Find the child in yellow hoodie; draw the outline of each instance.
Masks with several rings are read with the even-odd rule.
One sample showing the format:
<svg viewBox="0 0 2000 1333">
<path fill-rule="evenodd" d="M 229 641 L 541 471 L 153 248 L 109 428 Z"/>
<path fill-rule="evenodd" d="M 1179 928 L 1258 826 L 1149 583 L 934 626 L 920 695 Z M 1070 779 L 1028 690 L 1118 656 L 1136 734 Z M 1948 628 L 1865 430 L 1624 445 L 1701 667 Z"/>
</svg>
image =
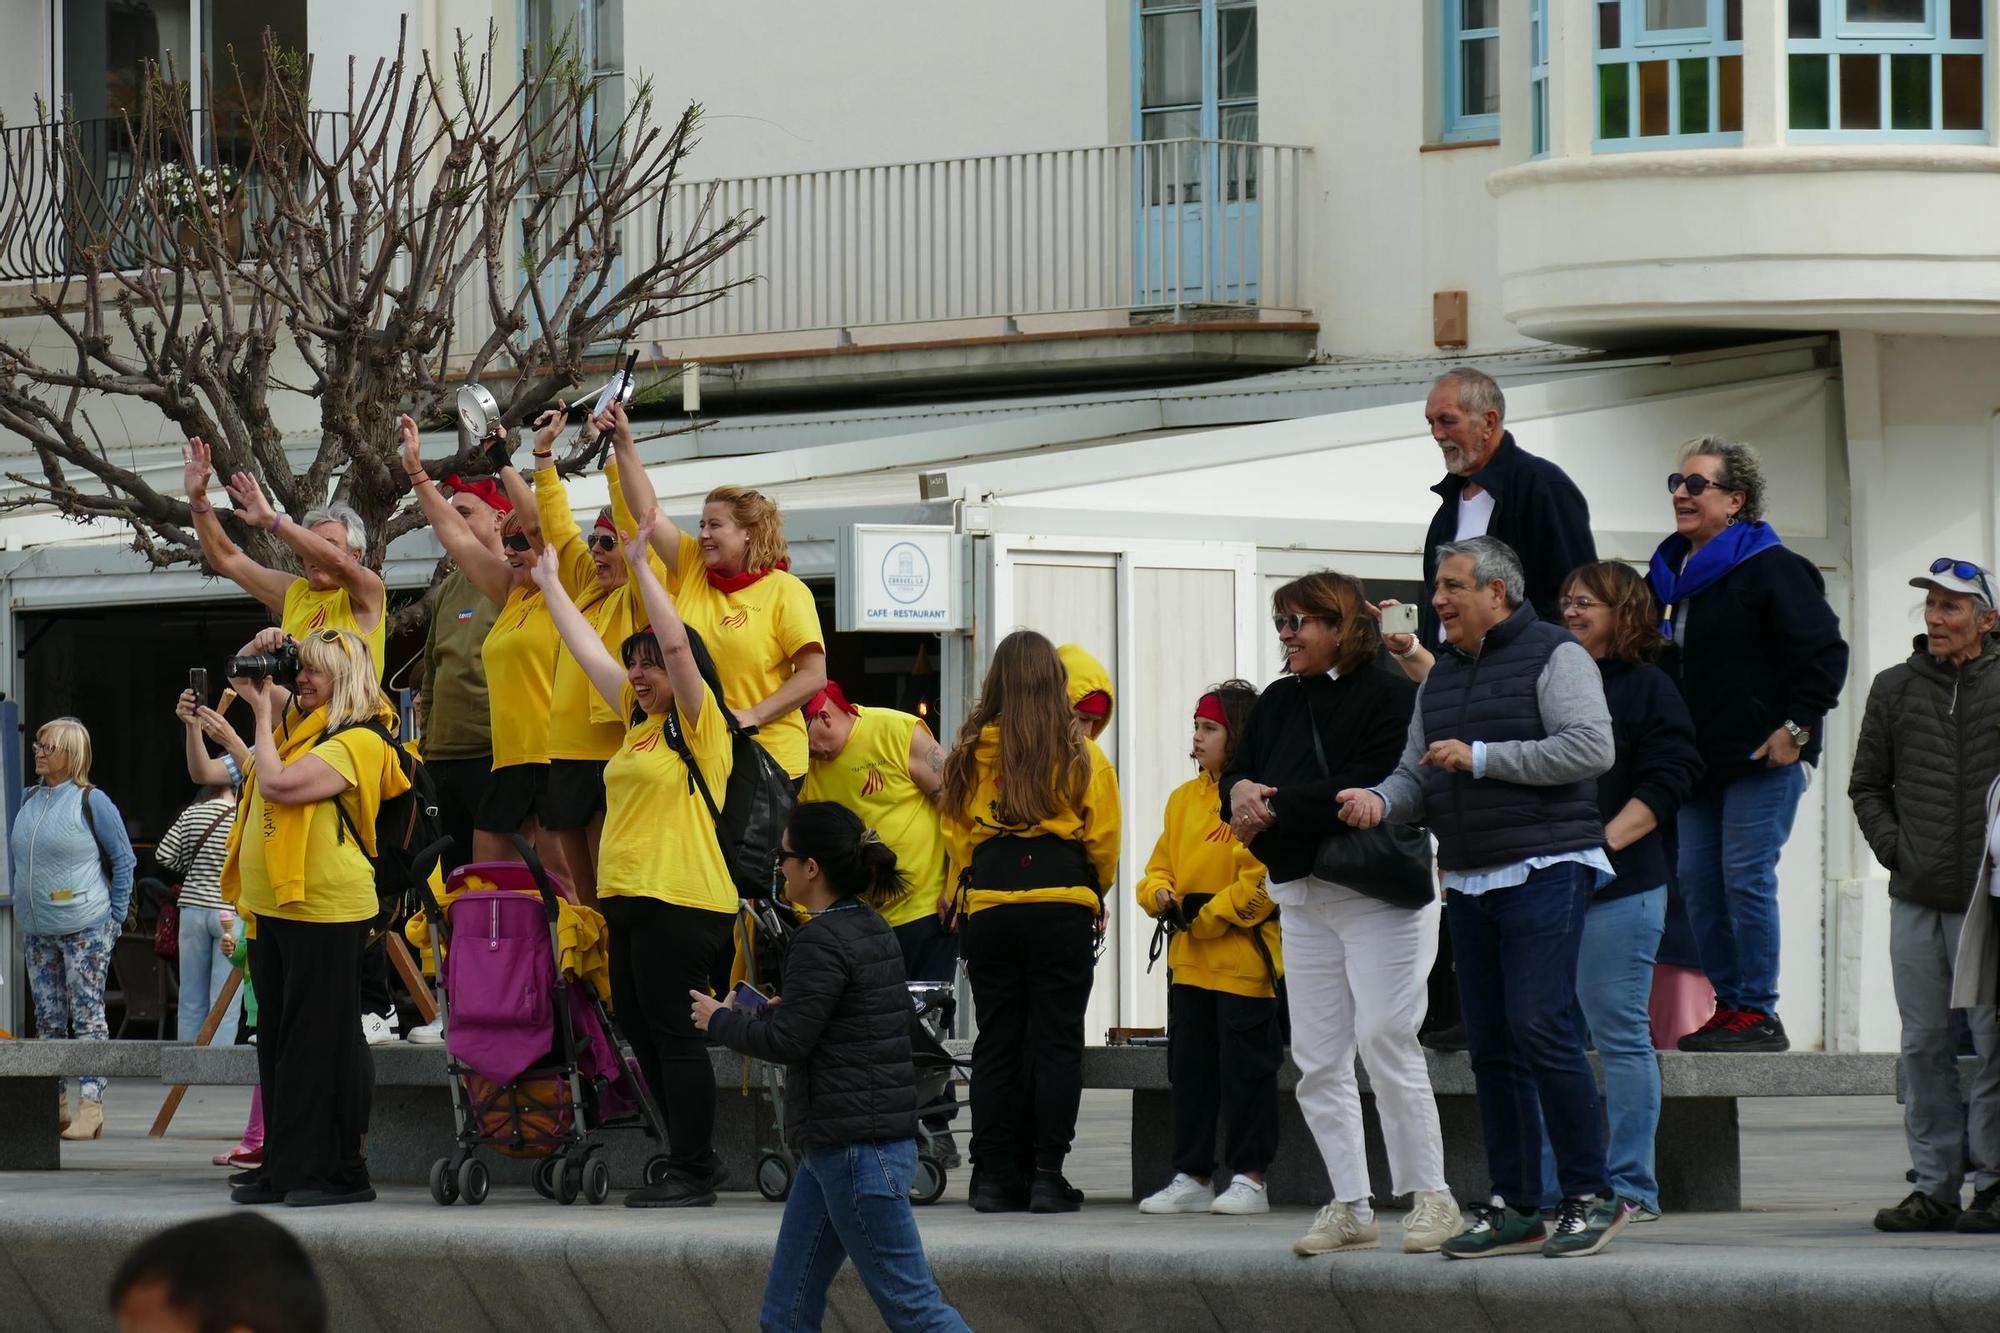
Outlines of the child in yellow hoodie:
<svg viewBox="0 0 2000 1333">
<path fill-rule="evenodd" d="M 1169 1072 L 1172 1090 L 1175 1177 L 1139 1205 L 1141 1213 L 1259 1214 L 1269 1211 L 1264 1174 L 1276 1153 L 1279 1125 L 1276 1076 L 1284 1057 L 1276 991 L 1282 972 L 1279 925 L 1266 886 L 1266 871 L 1221 819 L 1218 780 L 1258 696 L 1253 685 L 1232 679 L 1203 694 L 1195 706 L 1192 756 L 1201 771 L 1169 795 L 1162 832 L 1137 891 L 1139 906 L 1169 928 Z M 1223 1159 L 1231 1180 L 1219 1195 L 1214 1188 L 1218 1115 L 1225 1133 Z"/>
<path fill-rule="evenodd" d="M 1085 1012 L 1094 975 L 1096 932 L 1105 894 L 1116 881 L 1119 841 L 1117 776 L 1070 710 L 1065 669 L 1047 638 L 1021 629 L 999 643 L 979 698 L 945 764 L 939 806 L 952 887 L 942 911 L 956 914 L 979 1027 L 973 1055 L 972 1206 L 979 1211 L 1071 1212 L 1083 1199 L 1062 1175 L 1080 1104 Z M 1032 1125 L 1032 1178 L 1023 1178 L 1016 1141 Z"/>
</svg>

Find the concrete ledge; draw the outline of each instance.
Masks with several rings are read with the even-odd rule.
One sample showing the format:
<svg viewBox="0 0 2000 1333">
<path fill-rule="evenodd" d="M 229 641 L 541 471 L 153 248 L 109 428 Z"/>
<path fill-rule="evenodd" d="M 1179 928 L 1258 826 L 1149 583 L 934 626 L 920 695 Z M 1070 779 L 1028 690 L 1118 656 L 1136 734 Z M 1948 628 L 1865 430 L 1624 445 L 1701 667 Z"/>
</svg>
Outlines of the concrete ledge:
<svg viewBox="0 0 2000 1333">
<path fill-rule="evenodd" d="M 163 1082 L 210 1086 L 253 1085 L 259 1080 L 254 1046 L 208 1048 L 171 1044 L 161 1047 L 154 1071 Z M 371 1047 L 376 1087 L 447 1087 L 446 1056 L 443 1046 L 421 1046 L 398 1042 Z M 722 1048 L 711 1048 L 709 1054 L 719 1084 L 726 1086 L 743 1082 L 746 1062 L 738 1054 Z M 761 1086 L 761 1073 L 751 1074 L 750 1086 Z"/>
<path fill-rule="evenodd" d="M 162 1050 L 171 1045 L 152 1041 L 25 1040 L 0 1041 L 0 1079 L 25 1077 L 99 1075 L 106 1077 L 151 1078 L 159 1075 Z"/>
</svg>

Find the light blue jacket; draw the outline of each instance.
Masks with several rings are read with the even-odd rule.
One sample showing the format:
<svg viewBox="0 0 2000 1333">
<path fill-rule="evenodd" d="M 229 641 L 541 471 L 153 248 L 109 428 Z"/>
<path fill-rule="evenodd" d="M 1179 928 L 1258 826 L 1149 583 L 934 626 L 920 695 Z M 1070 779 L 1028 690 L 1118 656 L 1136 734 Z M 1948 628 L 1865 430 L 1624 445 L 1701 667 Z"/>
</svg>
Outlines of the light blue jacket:
<svg viewBox="0 0 2000 1333">
<path fill-rule="evenodd" d="M 11 884 L 17 921 L 25 934 L 66 935 L 125 918 L 132 893 L 136 860 L 121 813 L 102 789 L 87 789 L 96 838 L 82 816 L 87 790 L 70 781 L 50 788 L 39 783 L 27 788 L 10 832 Z M 103 859 L 110 861 L 109 882 L 103 872 Z"/>
</svg>

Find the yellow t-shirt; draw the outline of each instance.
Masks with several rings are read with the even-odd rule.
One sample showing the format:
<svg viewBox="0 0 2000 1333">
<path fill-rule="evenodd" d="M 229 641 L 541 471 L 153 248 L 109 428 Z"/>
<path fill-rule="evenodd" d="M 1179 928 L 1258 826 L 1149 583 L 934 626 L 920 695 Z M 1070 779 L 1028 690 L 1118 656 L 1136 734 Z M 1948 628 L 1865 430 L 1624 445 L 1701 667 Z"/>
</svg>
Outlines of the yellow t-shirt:
<svg viewBox="0 0 2000 1333">
<path fill-rule="evenodd" d="M 339 587 L 323 592 L 314 590 L 306 579 L 302 577 L 294 580 L 287 590 L 281 620 L 281 629 L 295 640 L 302 640 L 314 631 L 330 628 L 355 632 L 366 640 L 378 680 L 384 672 L 387 616 L 386 609 L 372 631 L 362 632 L 354 616 L 350 595 L 345 588 Z"/>
<path fill-rule="evenodd" d="M 604 771 L 607 811 L 602 833 L 597 892 L 600 897 L 642 896 L 688 907 L 736 913 L 739 896 L 722 856 L 712 817 L 699 791 L 692 789 L 687 768 L 664 734 L 666 714 L 648 716 L 631 728 Z M 715 799 L 722 800 L 732 766 L 731 734 L 714 697 L 706 692 L 700 714 L 682 733 Z"/>
<path fill-rule="evenodd" d="M 335 800 L 347 800 L 350 817 L 355 817 L 354 788 L 358 773 L 379 774 L 384 763 L 384 742 L 371 730 L 355 727 L 320 742 L 308 752 L 334 768 L 348 783 L 345 795 L 313 805 L 306 843 L 306 895 L 300 902 L 279 905 L 266 867 L 264 838 L 259 835 L 265 819 L 265 802 L 253 783 L 241 815 L 247 822 L 239 853 L 240 907 L 256 916 L 320 923 L 340 923 L 372 919 L 379 910 L 373 869 L 361 845 L 346 832 L 335 809 Z"/>
<path fill-rule="evenodd" d="M 910 775 L 909 754 L 918 719 L 910 714 L 888 709 L 863 708 L 855 719 L 853 729 L 841 754 L 830 760 L 812 759 L 801 793 L 801 800 L 835 802 L 852 811 L 896 853 L 899 868 L 908 882 L 908 892 L 881 912 L 891 926 L 900 926 L 934 913 L 945 882 L 944 847 L 938 812 Z"/>
<path fill-rule="evenodd" d="M 746 710 L 772 695 L 793 676 L 792 657 L 806 648 L 825 644 L 811 590 L 788 571 L 774 570 L 739 592 L 722 593 L 708 582 L 698 539 L 683 531 L 679 545 L 679 567 L 673 593 L 682 620 L 700 635 L 720 672 L 727 707 Z M 794 709 L 760 727 L 755 737 L 794 779 L 805 774 L 810 760 L 803 713 Z"/>
<path fill-rule="evenodd" d="M 521 764 L 546 764 L 549 758 L 553 684 L 561 638 L 538 588 L 531 585 L 514 586 L 481 647 L 487 682 L 494 770 Z"/>
</svg>

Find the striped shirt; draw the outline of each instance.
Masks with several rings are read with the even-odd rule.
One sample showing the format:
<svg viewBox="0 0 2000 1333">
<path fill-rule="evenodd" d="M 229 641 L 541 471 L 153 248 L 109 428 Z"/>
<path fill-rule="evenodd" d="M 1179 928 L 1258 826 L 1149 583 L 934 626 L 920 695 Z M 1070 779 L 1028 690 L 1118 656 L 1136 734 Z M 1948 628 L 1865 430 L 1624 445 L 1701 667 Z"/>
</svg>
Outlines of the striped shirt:
<svg viewBox="0 0 2000 1333">
<path fill-rule="evenodd" d="M 154 860 L 164 869 L 182 876 L 181 906 L 225 910 L 230 906 L 221 896 L 220 883 L 235 802 L 226 798 L 217 798 L 190 805 L 178 817 L 154 850 Z"/>
</svg>

